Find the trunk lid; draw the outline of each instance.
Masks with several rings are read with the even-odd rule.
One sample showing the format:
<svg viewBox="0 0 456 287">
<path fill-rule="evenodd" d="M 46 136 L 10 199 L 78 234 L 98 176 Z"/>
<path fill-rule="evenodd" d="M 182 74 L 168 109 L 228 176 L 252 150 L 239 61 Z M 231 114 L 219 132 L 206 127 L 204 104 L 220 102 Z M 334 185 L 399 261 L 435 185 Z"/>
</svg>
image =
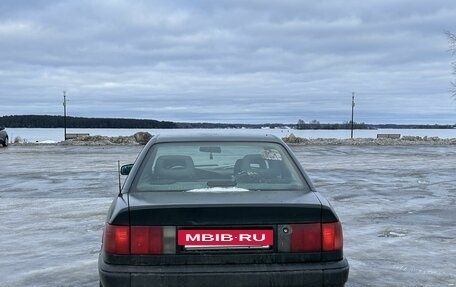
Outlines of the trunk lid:
<svg viewBox="0 0 456 287">
<path fill-rule="evenodd" d="M 322 212 L 321 204 L 318 198 L 313 192 L 305 193 L 294 191 L 281 192 L 273 191 L 251 191 L 247 192 L 208 193 L 182 192 L 165 192 L 135 193 L 129 194 L 130 216 L 130 225 L 186 226 L 213 226 L 266 225 L 271 224 L 320 222 L 322 218 Z"/>
</svg>

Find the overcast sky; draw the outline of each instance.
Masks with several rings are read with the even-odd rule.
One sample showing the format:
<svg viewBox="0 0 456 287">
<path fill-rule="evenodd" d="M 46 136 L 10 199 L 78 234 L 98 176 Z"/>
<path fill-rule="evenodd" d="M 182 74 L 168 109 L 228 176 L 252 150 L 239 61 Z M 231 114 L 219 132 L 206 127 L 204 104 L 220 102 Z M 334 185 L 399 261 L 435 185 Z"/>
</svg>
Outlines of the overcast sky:
<svg viewBox="0 0 456 287">
<path fill-rule="evenodd" d="M 456 0 L 417 1 L 413 0 L 341 1 L 262 0 L 213 1 L 158 1 L 86 0 L 64 1 L 38 0 L 31 1 L 1 0 L 0 5 L 0 115 L 25 114 L 63 114 L 63 90 L 67 91 L 69 116 L 121 117 L 193 122 L 231 122 L 264 123 L 271 122 L 294 123 L 298 121 L 343 122 L 350 120 L 352 91 L 356 96 L 355 121 L 371 123 L 456 123 L 456 99 L 451 96 L 451 83 L 456 77 L 452 74 L 451 63 L 456 57 L 451 55 L 445 31 L 456 32 Z"/>
</svg>

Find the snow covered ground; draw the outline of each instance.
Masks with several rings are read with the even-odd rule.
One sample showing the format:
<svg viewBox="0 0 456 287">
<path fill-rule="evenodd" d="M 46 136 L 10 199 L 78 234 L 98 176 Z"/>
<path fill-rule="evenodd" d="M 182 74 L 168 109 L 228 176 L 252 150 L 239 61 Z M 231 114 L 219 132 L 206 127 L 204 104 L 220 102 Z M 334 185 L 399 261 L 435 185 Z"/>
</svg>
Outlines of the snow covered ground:
<svg viewBox="0 0 456 287">
<path fill-rule="evenodd" d="M 345 253 L 351 266 L 348 286 L 456 286 L 456 187 L 455 182 L 456 150 L 453 146 L 292 146 L 319 190 L 330 199 L 344 224 L 345 240 Z M 117 160 L 126 163 L 133 162 L 142 146 L 77 146 L 37 145 L 27 146 L 17 145 L 4 149 L 0 148 L 0 219 L 0 286 L 98 286 L 97 259 L 105 214 L 117 191 Z"/>
<path fill-rule="evenodd" d="M 350 137 L 350 130 L 310 130 L 280 129 L 275 129 L 68 129 L 67 133 L 88 133 L 92 136 L 98 135 L 105 136 L 130 136 L 138 132 L 143 131 L 148 132 L 153 135 L 162 134 L 178 134 L 189 135 L 197 133 L 218 133 L 227 135 L 234 134 L 272 134 L 282 138 L 294 134 L 295 136 L 309 139 L 326 138 L 346 139 Z M 53 143 L 63 141 L 64 130 L 60 128 L 7 128 L 10 140 L 13 141 L 17 138 L 21 138 L 20 142 L 36 143 Z M 354 130 L 354 138 L 376 138 L 378 134 L 399 134 L 403 136 L 438 137 L 442 139 L 456 138 L 456 129 L 389 129 L 367 130 Z"/>
</svg>

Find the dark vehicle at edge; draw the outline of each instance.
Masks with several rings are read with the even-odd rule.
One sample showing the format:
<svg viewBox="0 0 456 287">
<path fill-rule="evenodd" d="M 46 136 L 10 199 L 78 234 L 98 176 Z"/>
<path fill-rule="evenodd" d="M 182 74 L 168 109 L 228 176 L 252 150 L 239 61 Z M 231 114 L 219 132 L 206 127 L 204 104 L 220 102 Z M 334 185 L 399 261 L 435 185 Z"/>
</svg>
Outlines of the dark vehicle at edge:
<svg viewBox="0 0 456 287">
<path fill-rule="evenodd" d="M 288 146 L 275 136 L 243 136 L 199 135 L 195 136 L 156 136 L 149 141 L 133 165 L 122 166 L 122 174 L 128 176 L 121 191 L 111 204 L 104 230 L 99 262 L 100 286 L 332 286 L 344 286 L 348 278 L 349 266 L 343 255 L 343 243 L 342 226 L 334 210 L 329 203 L 315 188 Z"/>
<path fill-rule="evenodd" d="M 0 143 L 3 147 L 7 147 L 8 145 L 9 138 L 7 132 L 6 132 L 4 127 L 0 127 Z"/>
</svg>

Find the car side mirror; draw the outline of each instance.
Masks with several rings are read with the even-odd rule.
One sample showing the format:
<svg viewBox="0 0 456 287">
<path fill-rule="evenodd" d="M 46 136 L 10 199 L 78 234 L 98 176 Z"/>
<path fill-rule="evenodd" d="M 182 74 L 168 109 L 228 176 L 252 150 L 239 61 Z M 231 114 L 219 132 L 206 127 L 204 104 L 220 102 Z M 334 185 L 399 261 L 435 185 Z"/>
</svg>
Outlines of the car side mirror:
<svg viewBox="0 0 456 287">
<path fill-rule="evenodd" d="M 121 168 L 121 172 L 120 170 L 121 175 L 129 175 L 130 172 L 133 166 L 133 164 L 126 164 L 128 165 L 123 165 Z"/>
</svg>

